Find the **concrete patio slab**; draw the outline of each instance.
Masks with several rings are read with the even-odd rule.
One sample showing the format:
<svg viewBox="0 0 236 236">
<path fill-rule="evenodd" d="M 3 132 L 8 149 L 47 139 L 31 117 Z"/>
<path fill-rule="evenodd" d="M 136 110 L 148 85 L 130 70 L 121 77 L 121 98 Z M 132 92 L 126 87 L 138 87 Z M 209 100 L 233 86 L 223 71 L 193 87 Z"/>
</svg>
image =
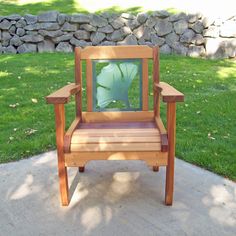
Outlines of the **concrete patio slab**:
<svg viewBox="0 0 236 236">
<path fill-rule="evenodd" d="M 18 162 L 0 165 L 0 235 L 102 235 L 213 235 L 236 235 L 236 184 L 214 174 L 176 159 L 175 200 L 172 207 L 165 206 L 163 202 L 164 198 L 165 168 L 160 168 L 160 172 L 151 172 L 143 161 L 100 161 L 88 163 L 85 173 L 78 173 L 76 168 L 69 168 L 70 191 L 74 193 L 69 207 L 60 207 L 57 172 L 57 162 L 56 153 L 53 151 L 24 160 Z"/>
</svg>

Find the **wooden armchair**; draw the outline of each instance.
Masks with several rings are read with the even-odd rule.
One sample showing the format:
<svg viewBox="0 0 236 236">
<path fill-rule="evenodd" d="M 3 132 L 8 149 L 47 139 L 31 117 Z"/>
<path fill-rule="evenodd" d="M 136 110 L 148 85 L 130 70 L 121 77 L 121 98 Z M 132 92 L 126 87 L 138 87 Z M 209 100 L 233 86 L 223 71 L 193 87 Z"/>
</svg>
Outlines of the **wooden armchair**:
<svg viewBox="0 0 236 236">
<path fill-rule="evenodd" d="M 62 205 L 67 206 L 70 201 L 68 188 L 67 167 L 79 167 L 79 171 L 83 172 L 86 163 L 91 160 L 143 160 L 157 172 L 160 166 L 166 166 L 166 178 L 165 205 L 172 205 L 173 199 L 174 175 L 175 142 L 176 122 L 176 102 L 182 102 L 184 99 L 184 95 L 166 83 L 159 81 L 159 49 L 146 46 L 91 46 L 84 49 L 78 48 L 75 49 L 75 83 L 68 85 L 46 97 L 47 103 L 54 104 L 55 109 L 56 131 L 56 137 L 58 160 L 58 167 L 61 197 Z M 76 107 L 76 117 L 69 129 L 65 133 L 65 125 L 64 104 L 68 103 L 69 99 L 71 95 L 75 95 Z M 149 110 L 148 103 L 148 59 L 153 59 L 153 75 L 154 105 L 153 109 Z M 82 68 L 81 64 L 82 60 L 86 60 L 86 91 L 83 95 L 87 94 L 87 112 L 82 111 Z M 162 97 L 163 102 L 167 103 L 167 131 L 165 128 L 160 117 L 160 97 Z"/>
</svg>

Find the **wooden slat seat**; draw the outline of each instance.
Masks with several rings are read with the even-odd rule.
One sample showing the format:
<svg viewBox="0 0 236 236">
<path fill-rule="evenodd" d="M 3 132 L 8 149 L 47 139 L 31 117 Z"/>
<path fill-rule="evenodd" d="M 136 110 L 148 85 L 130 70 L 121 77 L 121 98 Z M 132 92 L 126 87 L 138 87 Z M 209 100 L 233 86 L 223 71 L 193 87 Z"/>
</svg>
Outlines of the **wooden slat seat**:
<svg viewBox="0 0 236 236">
<path fill-rule="evenodd" d="M 156 126 L 154 122 L 115 122 L 113 123 L 81 123 L 79 128 L 74 131 L 71 140 L 71 146 L 70 148 L 71 152 L 86 151 L 161 151 L 161 140 L 160 133 Z"/>
</svg>

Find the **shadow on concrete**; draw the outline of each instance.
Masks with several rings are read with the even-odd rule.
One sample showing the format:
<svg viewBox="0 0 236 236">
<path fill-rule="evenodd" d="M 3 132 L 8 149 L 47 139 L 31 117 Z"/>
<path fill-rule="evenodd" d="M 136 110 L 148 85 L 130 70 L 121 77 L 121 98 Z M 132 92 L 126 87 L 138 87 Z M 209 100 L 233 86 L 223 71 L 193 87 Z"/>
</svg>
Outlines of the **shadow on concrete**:
<svg viewBox="0 0 236 236">
<path fill-rule="evenodd" d="M 169 235 L 224 235 L 236 235 L 236 184 L 199 168 L 198 168 L 177 159 L 176 166 L 175 195 L 174 205 L 170 208 L 163 204 L 165 172 L 163 167 L 159 173 L 150 171 L 142 161 L 103 161 L 91 162 L 87 165 L 85 173 L 78 173 L 76 168 L 69 169 L 69 180 L 72 185 L 71 190 L 75 190 L 69 207 L 61 207 L 59 198 L 56 156 L 55 152 L 49 152 L 33 158 L 9 164 L 0 165 L 0 196 L 2 200 L 0 207 L 0 225 L 2 235 L 9 235 L 58 235 L 148 235 L 152 234 Z"/>
</svg>

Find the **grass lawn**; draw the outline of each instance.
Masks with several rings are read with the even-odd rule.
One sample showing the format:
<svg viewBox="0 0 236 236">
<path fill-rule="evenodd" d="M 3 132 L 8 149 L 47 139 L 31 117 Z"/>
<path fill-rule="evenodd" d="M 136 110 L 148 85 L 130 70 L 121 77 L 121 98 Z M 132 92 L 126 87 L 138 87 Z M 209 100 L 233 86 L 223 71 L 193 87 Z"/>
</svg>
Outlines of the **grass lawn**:
<svg viewBox="0 0 236 236">
<path fill-rule="evenodd" d="M 195 59 L 173 55 L 169 56 L 161 56 L 161 79 L 173 85 L 185 94 L 185 102 L 177 105 L 177 146 L 176 155 L 182 159 L 200 166 L 236 181 L 236 128 L 235 124 L 236 116 L 235 106 L 236 102 L 236 61 L 228 60 L 213 60 Z M 18 160 L 45 151 L 55 149 L 55 135 L 53 106 L 45 104 L 45 96 L 60 87 L 74 80 L 73 54 L 55 54 L 0 55 L 0 123 L 0 163 Z M 74 117 L 74 105 L 73 101 L 66 106 L 67 114 L 67 126 Z M 163 115 L 166 107 L 162 106 Z M 150 85 L 150 96 L 153 94 Z M 150 62 L 150 71 L 152 67 Z"/>
<path fill-rule="evenodd" d="M 80 0 L 0 0 L 0 15 L 21 14 L 19 15 L 32 14 L 38 14 L 42 12 L 54 10 L 64 13 L 70 14 L 77 13 L 86 13 L 93 12 L 100 13 L 104 11 L 111 12 L 115 12 L 119 13 L 128 12 L 135 14 L 139 12 L 145 11 L 153 11 L 153 4 L 150 0 L 148 4 L 143 2 L 139 2 L 135 3 L 131 1 L 132 2 L 125 2 L 121 0 L 119 1 L 113 1 L 113 2 L 109 0 L 97 2 L 96 1 Z M 181 11 L 174 7 L 169 7 L 162 3 L 158 3 L 158 9 L 167 9 L 171 13 L 175 13 Z"/>
</svg>

